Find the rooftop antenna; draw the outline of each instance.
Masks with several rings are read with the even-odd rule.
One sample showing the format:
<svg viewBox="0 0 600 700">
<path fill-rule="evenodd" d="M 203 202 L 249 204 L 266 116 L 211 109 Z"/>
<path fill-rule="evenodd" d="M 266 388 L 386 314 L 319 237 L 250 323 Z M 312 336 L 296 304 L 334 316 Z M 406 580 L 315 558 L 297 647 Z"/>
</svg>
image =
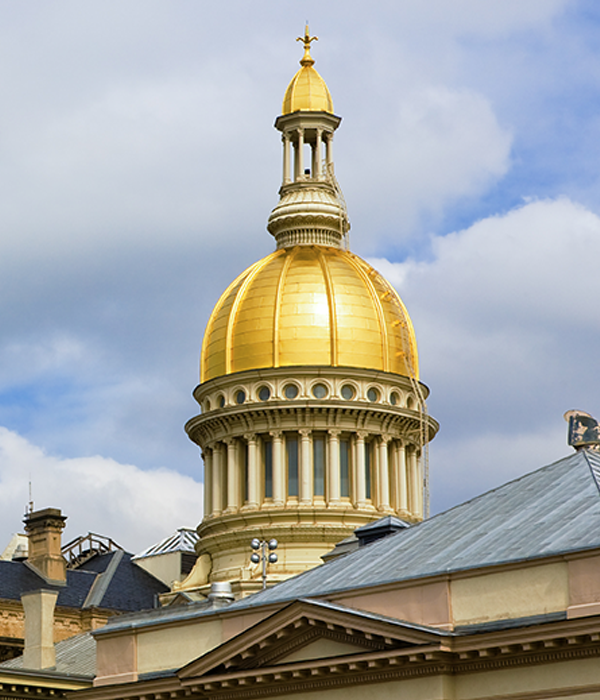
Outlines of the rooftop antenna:
<svg viewBox="0 0 600 700">
<path fill-rule="evenodd" d="M 27 506 L 27 510 L 28 514 L 31 514 L 34 510 L 34 504 L 32 494 L 32 485 L 31 474 L 29 477 L 29 501 Z"/>
</svg>

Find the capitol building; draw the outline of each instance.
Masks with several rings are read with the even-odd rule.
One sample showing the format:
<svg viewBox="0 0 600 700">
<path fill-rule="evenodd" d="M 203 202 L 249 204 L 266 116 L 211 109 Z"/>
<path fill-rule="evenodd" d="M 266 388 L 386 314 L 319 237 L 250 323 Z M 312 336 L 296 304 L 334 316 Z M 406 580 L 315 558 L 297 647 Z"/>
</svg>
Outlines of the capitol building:
<svg viewBox="0 0 600 700">
<path fill-rule="evenodd" d="M 275 126 L 282 138 L 283 170 L 279 201 L 267 220 L 276 250 L 244 271 L 222 294 L 208 322 L 202 346 L 200 383 L 194 392 L 200 411 L 185 425 L 189 436 L 202 450 L 205 474 L 204 516 L 198 527 L 197 559 L 169 591 L 151 597 L 162 605 L 108 617 L 103 626 L 59 642 L 54 650 L 49 596 L 81 591 L 83 577 L 91 587 L 82 607 L 96 615 L 106 594 L 120 604 L 139 588 L 130 571 L 177 549 L 172 538 L 136 557 L 128 574 L 118 567 L 124 552 L 106 554 L 107 567 L 69 573 L 67 583 L 45 580 L 43 589 L 31 590 L 32 569 L 39 560 L 61 563 L 58 544 L 62 516 L 50 510 L 30 516 L 33 562 L 11 563 L 28 598 L 30 637 L 25 633 L 25 655 L 5 662 L 0 678 L 6 700 L 255 700 L 259 698 L 317 700 L 410 698 L 414 700 L 600 700 L 600 424 L 583 411 L 568 411 L 570 455 L 429 518 L 427 446 L 439 427 L 426 410 L 427 387 L 420 381 L 415 334 L 407 311 L 395 290 L 378 272 L 348 249 L 349 220 L 334 170 L 333 137 L 340 124 L 327 86 L 314 67 L 307 26 L 301 65 L 288 87 Z M 270 542 L 272 555 L 267 571 L 261 565 Z M 43 544 L 53 557 L 39 556 Z"/>
</svg>

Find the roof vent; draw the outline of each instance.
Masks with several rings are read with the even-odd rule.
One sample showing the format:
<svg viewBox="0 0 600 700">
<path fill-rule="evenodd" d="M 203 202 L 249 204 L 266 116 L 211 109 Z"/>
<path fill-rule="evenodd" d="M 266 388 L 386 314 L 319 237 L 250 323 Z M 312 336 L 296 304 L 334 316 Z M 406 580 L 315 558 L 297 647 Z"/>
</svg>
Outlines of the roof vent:
<svg viewBox="0 0 600 700">
<path fill-rule="evenodd" d="M 207 597 L 216 605 L 228 605 L 235 600 L 232 591 L 231 582 L 213 582 L 211 585 L 211 590 Z"/>
<path fill-rule="evenodd" d="M 410 524 L 394 516 L 389 515 L 380 519 L 358 528 L 354 532 L 359 542 L 359 546 L 363 546 L 377 540 L 392 534 L 400 530 L 410 527 Z"/>
<path fill-rule="evenodd" d="M 570 410 L 563 415 L 569 425 L 568 430 L 568 444 L 578 450 L 586 448 L 600 451 L 600 424 L 589 414 L 585 412 L 577 410 Z"/>
</svg>

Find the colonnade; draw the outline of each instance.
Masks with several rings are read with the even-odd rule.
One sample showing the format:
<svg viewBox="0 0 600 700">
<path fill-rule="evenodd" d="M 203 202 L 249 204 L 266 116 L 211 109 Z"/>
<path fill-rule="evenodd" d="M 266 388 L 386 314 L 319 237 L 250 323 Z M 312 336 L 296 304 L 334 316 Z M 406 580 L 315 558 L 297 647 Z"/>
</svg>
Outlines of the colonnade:
<svg viewBox="0 0 600 700">
<path fill-rule="evenodd" d="M 286 131 L 282 134 L 283 150 L 283 185 L 301 180 L 305 180 L 304 145 L 309 145 L 311 149 L 311 178 L 318 180 L 325 179 L 327 173 L 333 166 L 333 133 L 319 128 L 307 130 L 301 127 L 293 130 Z M 325 143 L 325 174 L 322 170 L 322 143 Z M 292 163 L 293 165 L 293 177 L 292 174 Z"/>
<path fill-rule="evenodd" d="M 335 429 L 324 431 L 302 429 L 295 431 L 273 431 L 263 434 L 246 434 L 242 437 L 225 439 L 206 446 L 203 451 L 204 467 L 204 514 L 214 516 L 261 508 L 284 508 L 294 506 L 371 509 L 386 513 L 394 512 L 420 518 L 423 513 L 423 479 L 418 448 L 399 439 L 360 431 L 351 433 Z"/>
</svg>

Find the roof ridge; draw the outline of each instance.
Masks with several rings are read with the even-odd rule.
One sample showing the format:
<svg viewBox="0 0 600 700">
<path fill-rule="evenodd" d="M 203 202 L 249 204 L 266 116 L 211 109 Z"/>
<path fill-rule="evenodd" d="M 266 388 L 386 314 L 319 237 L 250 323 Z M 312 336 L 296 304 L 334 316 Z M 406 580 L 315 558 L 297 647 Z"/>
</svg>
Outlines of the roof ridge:
<svg viewBox="0 0 600 700">
<path fill-rule="evenodd" d="M 581 452 L 590 470 L 592 477 L 597 488 L 600 497 L 600 464 L 596 465 L 592 463 L 594 462 L 590 458 L 594 454 L 592 450 L 584 448 L 577 451 Z"/>
<path fill-rule="evenodd" d="M 84 602 L 82 608 L 96 607 L 100 605 L 105 594 L 124 555 L 124 550 L 116 550 L 113 554 L 112 558 L 104 572 L 100 573 L 94 581 Z"/>
</svg>

